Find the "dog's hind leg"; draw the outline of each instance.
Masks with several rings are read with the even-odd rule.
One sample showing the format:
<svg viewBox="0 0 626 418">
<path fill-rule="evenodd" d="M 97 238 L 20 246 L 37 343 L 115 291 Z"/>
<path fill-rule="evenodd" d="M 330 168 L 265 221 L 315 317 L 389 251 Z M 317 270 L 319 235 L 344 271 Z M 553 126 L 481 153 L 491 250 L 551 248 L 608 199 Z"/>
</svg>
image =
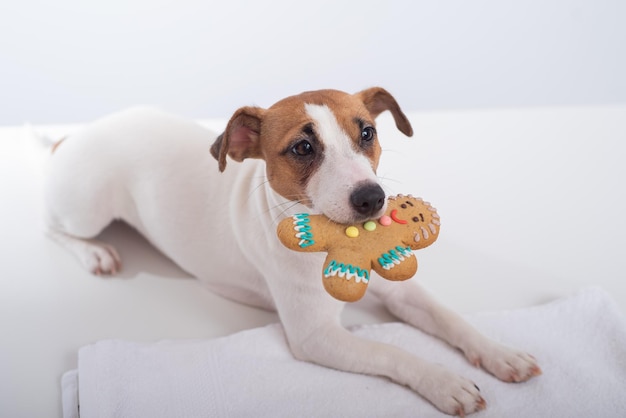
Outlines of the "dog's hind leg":
<svg viewBox="0 0 626 418">
<path fill-rule="evenodd" d="M 78 238 L 52 228 L 48 228 L 46 232 L 49 237 L 66 249 L 70 251 L 88 271 L 96 275 L 113 275 L 120 271 L 121 267 L 121 259 L 115 248 L 110 245 L 94 239 Z"/>
<path fill-rule="evenodd" d="M 120 258 L 114 247 L 93 239 L 116 218 L 113 203 L 117 194 L 113 187 L 105 181 L 103 176 L 89 178 L 81 173 L 75 174 L 68 170 L 63 171 L 53 164 L 52 169 L 57 171 L 46 177 L 45 198 L 45 219 L 46 233 L 49 237 L 72 253 L 87 270 L 97 275 L 116 274 L 121 268 Z"/>
<path fill-rule="evenodd" d="M 96 275 L 104 275 L 115 274 L 121 270 L 121 260 L 119 254 L 113 246 L 94 239 L 103 229 L 113 221 L 113 217 L 106 213 L 106 209 L 101 208 L 89 210 L 81 205 L 74 199 L 76 206 L 70 207 L 64 203 L 59 206 L 57 196 L 53 199 L 48 199 L 46 222 L 46 235 L 72 253 L 87 270 Z M 64 216 L 58 215 L 59 209 L 63 210 Z"/>
</svg>

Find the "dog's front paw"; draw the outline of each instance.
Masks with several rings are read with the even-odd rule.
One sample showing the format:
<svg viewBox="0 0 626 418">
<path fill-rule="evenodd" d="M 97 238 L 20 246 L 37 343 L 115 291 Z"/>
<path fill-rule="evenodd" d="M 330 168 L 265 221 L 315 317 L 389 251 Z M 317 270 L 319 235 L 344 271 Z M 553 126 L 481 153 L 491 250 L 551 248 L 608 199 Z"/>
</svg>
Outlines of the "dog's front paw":
<svg viewBox="0 0 626 418">
<path fill-rule="evenodd" d="M 465 378 L 455 374 L 438 365 L 433 365 L 433 368 L 421 379 L 417 391 L 437 408 L 446 414 L 464 417 L 465 415 L 480 411 L 486 408 L 486 403 L 480 394 L 480 390 L 477 385 Z"/>
<path fill-rule="evenodd" d="M 483 368 L 501 380 L 507 382 L 523 382 L 542 374 L 542 372 L 535 358 L 529 354 L 490 341 L 487 343 L 483 343 L 480 348 L 465 351 L 466 357 L 474 366 Z"/>
</svg>

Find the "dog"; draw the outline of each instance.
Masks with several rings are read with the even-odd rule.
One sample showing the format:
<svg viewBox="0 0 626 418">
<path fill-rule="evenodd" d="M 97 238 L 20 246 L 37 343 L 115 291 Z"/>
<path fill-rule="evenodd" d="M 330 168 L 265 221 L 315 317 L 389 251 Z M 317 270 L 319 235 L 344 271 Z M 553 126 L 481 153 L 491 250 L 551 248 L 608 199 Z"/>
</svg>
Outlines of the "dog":
<svg viewBox="0 0 626 418">
<path fill-rule="evenodd" d="M 100 275 L 114 274 L 121 269 L 120 257 L 112 246 L 94 239 L 112 220 L 121 220 L 131 225 L 167 256 L 217 294 L 254 306 L 278 311 L 292 354 L 298 359 L 349 372 L 387 377 L 397 384 L 408 386 L 444 413 L 463 416 L 487 407 L 478 385 L 440 366 L 423 360 L 393 346 L 357 338 L 340 325 L 339 317 L 344 304 L 330 297 L 319 282 L 319 271 L 324 255 L 295 253 L 283 247 L 276 237 L 276 226 L 281 218 L 297 212 L 321 213 L 339 223 L 351 223 L 379 217 L 386 208 L 386 195 L 375 173 L 382 153 L 374 121 L 381 112 L 390 112 L 399 131 L 411 137 L 413 127 L 390 92 L 375 86 L 353 94 L 332 90 L 311 91 L 282 99 L 267 109 L 249 106 L 238 109 L 230 119 L 220 136 L 193 122 L 149 108 L 134 108 L 97 120 L 56 145 L 49 162 L 45 188 L 47 234 L 75 255 L 90 272 Z M 458 348 L 473 365 L 481 367 L 505 382 L 522 382 L 542 373 L 534 357 L 491 340 L 477 332 L 459 316 L 436 302 L 416 281 L 395 283 L 373 279 L 369 290 L 378 295 L 389 311 L 400 319 Z"/>
</svg>

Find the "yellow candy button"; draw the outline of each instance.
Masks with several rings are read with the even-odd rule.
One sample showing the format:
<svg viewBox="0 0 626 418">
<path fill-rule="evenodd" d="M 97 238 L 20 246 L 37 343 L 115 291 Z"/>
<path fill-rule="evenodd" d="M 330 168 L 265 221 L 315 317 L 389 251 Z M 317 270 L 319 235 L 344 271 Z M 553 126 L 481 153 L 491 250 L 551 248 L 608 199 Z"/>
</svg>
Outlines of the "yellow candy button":
<svg viewBox="0 0 626 418">
<path fill-rule="evenodd" d="M 372 221 L 367 221 L 363 226 L 365 230 L 370 231 L 370 232 L 375 230 L 376 228 L 376 223 Z"/>
<path fill-rule="evenodd" d="M 345 232 L 347 236 L 351 238 L 355 238 L 359 236 L 359 232 L 358 228 L 354 226 L 349 226 L 351 227 L 346 228 Z"/>
</svg>

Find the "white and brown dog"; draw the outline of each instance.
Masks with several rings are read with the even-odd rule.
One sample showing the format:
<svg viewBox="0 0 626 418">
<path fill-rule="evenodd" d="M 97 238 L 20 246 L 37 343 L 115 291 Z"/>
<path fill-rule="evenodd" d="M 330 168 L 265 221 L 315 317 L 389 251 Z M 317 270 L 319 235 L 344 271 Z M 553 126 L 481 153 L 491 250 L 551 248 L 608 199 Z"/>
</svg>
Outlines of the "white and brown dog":
<svg viewBox="0 0 626 418">
<path fill-rule="evenodd" d="M 246 106 L 236 111 L 220 137 L 196 123 L 142 107 L 115 114 L 93 123 L 56 146 L 50 162 L 45 193 L 49 235 L 72 252 L 94 274 L 113 274 L 121 268 L 120 258 L 112 246 L 93 240 L 112 220 L 121 219 L 134 227 L 162 252 L 217 293 L 238 301 L 278 312 L 295 358 L 351 372 L 383 376 L 411 388 L 447 414 L 465 415 L 486 407 L 478 387 L 471 381 L 390 345 L 360 339 L 341 327 L 339 317 L 344 304 L 329 296 L 319 282 L 320 256 L 290 252 L 276 238 L 276 222 L 290 213 L 308 211 L 322 213 L 341 224 L 378 217 L 385 210 L 385 194 L 375 173 L 381 153 L 374 122 L 381 112 L 390 111 L 399 130 L 411 137 L 412 127 L 393 97 L 382 88 L 371 88 L 353 95 L 331 90 L 309 92 L 283 99 L 268 109 Z M 541 373 L 533 356 L 503 346 L 481 335 L 454 313 L 435 302 L 413 281 L 396 283 L 375 279 L 370 287 L 396 317 L 459 348 L 471 363 L 508 382 L 521 382 Z M 227 157 L 242 164 L 227 164 Z"/>
</svg>

